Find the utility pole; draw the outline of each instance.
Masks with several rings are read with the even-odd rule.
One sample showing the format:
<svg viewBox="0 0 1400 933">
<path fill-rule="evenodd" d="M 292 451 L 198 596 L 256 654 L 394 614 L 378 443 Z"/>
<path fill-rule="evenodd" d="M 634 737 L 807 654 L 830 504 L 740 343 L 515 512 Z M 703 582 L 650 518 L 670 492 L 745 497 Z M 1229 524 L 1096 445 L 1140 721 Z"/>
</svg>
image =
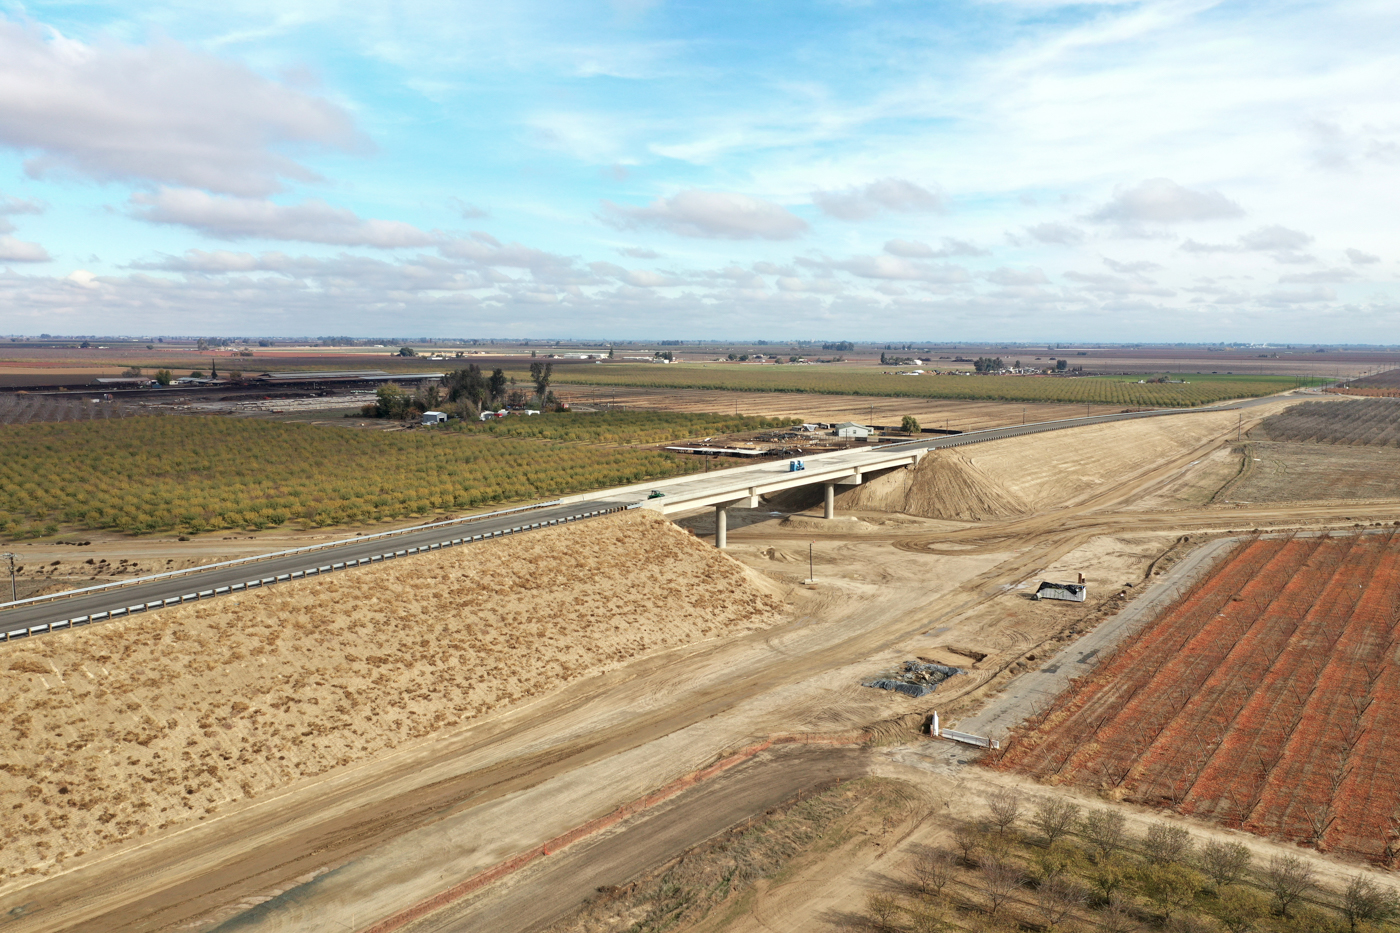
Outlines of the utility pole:
<svg viewBox="0 0 1400 933">
<path fill-rule="evenodd" d="M 17 594 L 16 574 L 15 565 L 16 555 L 13 553 L 6 553 L 1 555 L 8 560 L 9 570 L 12 586 L 12 601 L 18 601 Z"/>
<path fill-rule="evenodd" d="M 814 574 L 813 551 L 813 543 L 809 542 L 809 582 L 815 582 Z"/>
</svg>

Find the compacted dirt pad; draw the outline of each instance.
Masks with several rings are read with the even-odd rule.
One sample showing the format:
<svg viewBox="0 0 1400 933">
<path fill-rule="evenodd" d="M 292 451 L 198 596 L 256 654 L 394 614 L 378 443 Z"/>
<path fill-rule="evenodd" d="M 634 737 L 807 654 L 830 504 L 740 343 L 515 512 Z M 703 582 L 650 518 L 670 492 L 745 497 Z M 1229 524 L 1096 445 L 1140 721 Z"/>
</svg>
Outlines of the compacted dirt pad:
<svg viewBox="0 0 1400 933">
<path fill-rule="evenodd" d="M 1240 544 L 1219 567 L 1087 677 L 1071 687 L 1041 724 L 1009 742 L 996 766 L 1026 772 L 1049 781 L 1090 785 L 1127 800 L 1171 808 L 1236 827 L 1394 866 L 1400 847 L 1400 625 L 1400 533 L 1357 536 L 1255 539 Z"/>
</svg>

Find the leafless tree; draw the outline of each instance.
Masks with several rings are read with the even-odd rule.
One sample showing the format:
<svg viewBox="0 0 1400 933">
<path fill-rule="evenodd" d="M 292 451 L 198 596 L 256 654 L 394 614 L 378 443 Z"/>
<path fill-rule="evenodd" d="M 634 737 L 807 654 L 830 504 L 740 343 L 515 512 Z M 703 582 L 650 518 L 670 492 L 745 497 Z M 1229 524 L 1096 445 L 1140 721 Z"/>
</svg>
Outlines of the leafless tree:
<svg viewBox="0 0 1400 933">
<path fill-rule="evenodd" d="M 1003 789 L 989 796 L 987 801 L 990 821 L 999 833 L 1006 833 L 1017 821 L 1021 815 L 1021 801 L 1019 795 L 1011 791 Z"/>
<path fill-rule="evenodd" d="M 866 900 L 866 907 L 867 911 L 873 919 L 878 929 L 883 930 L 892 929 L 892 923 L 899 910 L 899 903 L 893 896 L 881 893 L 871 893 Z"/>
<path fill-rule="evenodd" d="M 1105 933 L 1132 933 L 1137 930 L 1139 925 L 1128 901 L 1116 893 L 1110 896 L 1104 906 L 1097 911 L 1096 915 L 1100 928 Z"/>
<path fill-rule="evenodd" d="M 1396 916 L 1400 911 L 1400 898 L 1393 889 L 1382 887 L 1363 875 L 1358 874 L 1351 879 L 1343 893 L 1341 908 L 1344 917 L 1348 920 L 1351 930 L 1355 933 L 1358 923 L 1380 924 Z"/>
<path fill-rule="evenodd" d="M 910 870 L 916 885 L 921 893 L 939 896 L 955 876 L 954 860 L 948 852 L 940 849 L 926 848 L 916 855 L 911 865 Z"/>
<path fill-rule="evenodd" d="M 1069 833 L 1074 827 L 1080 816 L 1080 807 L 1072 802 L 1052 797 L 1047 797 L 1040 800 L 1033 812 L 1031 822 L 1045 836 L 1047 845 L 1053 846 L 1056 841 Z"/>
<path fill-rule="evenodd" d="M 1309 864 L 1296 856 L 1290 855 L 1277 855 L 1272 857 L 1265 873 L 1266 888 L 1272 896 L 1277 912 L 1284 917 L 1290 916 L 1290 910 L 1303 896 L 1312 885 L 1313 877 L 1313 870 Z"/>
<path fill-rule="evenodd" d="M 1080 832 L 1095 850 L 1099 859 L 1104 859 L 1123 848 L 1126 842 L 1126 820 L 1122 813 L 1107 809 L 1097 809 L 1085 815 L 1080 824 Z"/>
<path fill-rule="evenodd" d="M 991 917 L 995 918 L 1001 909 L 1023 886 L 1025 878 L 1020 868 L 1009 859 L 997 857 L 985 858 L 981 867 L 983 878 L 983 888 L 989 904 L 988 912 Z"/>
<path fill-rule="evenodd" d="M 1213 840 L 1201 847 L 1197 861 L 1200 868 L 1216 887 L 1222 887 L 1237 883 L 1242 879 L 1252 860 L 1252 856 L 1248 848 L 1242 844 Z"/>
<path fill-rule="evenodd" d="M 1055 876 L 1044 881 L 1035 889 L 1034 896 L 1036 910 L 1045 921 L 1047 928 L 1053 928 L 1068 919 L 1077 908 L 1081 908 L 1086 903 L 1086 896 L 1083 890 L 1062 876 Z"/>
<path fill-rule="evenodd" d="M 963 821 L 956 826 L 953 833 L 954 843 L 962 854 L 964 864 L 971 868 L 976 864 L 978 855 L 984 847 L 986 835 L 981 828 L 972 823 Z"/>
<path fill-rule="evenodd" d="M 1179 913 L 1172 916 L 1164 926 L 1165 933 L 1214 933 L 1218 928 L 1213 922 L 1206 918 L 1197 915 L 1186 913 Z"/>
<path fill-rule="evenodd" d="M 1148 860 L 1155 864 L 1181 864 L 1186 862 L 1190 855 L 1194 846 L 1193 840 L 1189 832 L 1185 828 L 1161 823 L 1154 823 L 1147 830 L 1144 839 Z"/>
</svg>

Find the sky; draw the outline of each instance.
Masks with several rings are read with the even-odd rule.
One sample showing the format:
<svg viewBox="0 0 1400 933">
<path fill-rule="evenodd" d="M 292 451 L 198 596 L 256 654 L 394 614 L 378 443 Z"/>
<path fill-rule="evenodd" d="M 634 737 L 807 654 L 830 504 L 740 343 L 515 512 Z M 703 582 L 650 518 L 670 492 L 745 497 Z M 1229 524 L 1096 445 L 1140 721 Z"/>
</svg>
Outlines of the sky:
<svg viewBox="0 0 1400 933">
<path fill-rule="evenodd" d="M 279 0 L 0 3 L 0 334 L 511 337 L 976 341 L 1400 343 L 1400 3 L 1280 2 L 984 0 L 980 2 L 571 0 L 494 2 Z"/>
</svg>

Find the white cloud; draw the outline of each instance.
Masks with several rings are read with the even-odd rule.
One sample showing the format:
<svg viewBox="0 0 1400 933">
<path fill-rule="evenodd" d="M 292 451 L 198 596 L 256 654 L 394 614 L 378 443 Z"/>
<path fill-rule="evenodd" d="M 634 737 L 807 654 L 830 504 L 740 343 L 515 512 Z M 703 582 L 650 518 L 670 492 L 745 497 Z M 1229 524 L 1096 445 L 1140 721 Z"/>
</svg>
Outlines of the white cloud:
<svg viewBox="0 0 1400 933">
<path fill-rule="evenodd" d="M 350 210 L 337 208 L 315 199 L 286 207 L 264 199 L 214 196 L 198 190 L 163 188 L 154 193 L 136 193 L 131 198 L 133 215 L 147 222 L 185 226 L 217 239 L 234 240 L 253 238 L 301 241 L 350 246 L 365 246 L 388 249 L 429 245 L 437 241 L 435 237 L 406 223 L 382 220 L 363 220 Z"/>
<path fill-rule="evenodd" d="M 1049 279 L 1040 268 L 1016 269 L 1008 267 L 1002 267 L 994 270 L 984 273 L 980 276 L 993 284 L 1005 286 L 1031 286 L 1049 284 Z"/>
<path fill-rule="evenodd" d="M 631 285 L 644 288 L 676 286 L 684 283 L 675 277 L 648 270 L 631 270 L 623 273 L 622 280 Z"/>
<path fill-rule="evenodd" d="M 1074 271 L 1065 271 L 1063 278 L 1082 284 L 1083 290 L 1093 294 L 1118 296 L 1135 295 L 1147 295 L 1159 297 L 1170 297 L 1176 294 L 1174 290 L 1156 285 L 1139 279 L 1132 279 L 1101 273 L 1081 273 Z"/>
<path fill-rule="evenodd" d="M 1135 187 L 1118 189 L 1110 201 L 1084 218 L 1096 222 L 1110 222 L 1128 226 L 1147 223 L 1164 224 L 1232 218 L 1245 214 L 1240 206 L 1216 191 L 1188 189 L 1166 178 L 1155 178 L 1144 181 Z"/>
<path fill-rule="evenodd" d="M 1160 264 L 1150 261 L 1143 260 L 1128 262 L 1120 262 L 1104 256 L 1103 261 L 1106 266 L 1112 270 L 1124 274 L 1140 274 L 1151 271 L 1159 270 L 1163 268 Z"/>
<path fill-rule="evenodd" d="M 1280 283 L 1310 284 L 1321 283 L 1329 283 L 1334 284 L 1347 282 L 1359 277 L 1355 271 L 1343 268 L 1333 268 L 1304 273 L 1297 273 L 1284 275 L 1279 278 Z"/>
<path fill-rule="evenodd" d="M 54 33 L 46 39 L 35 25 L 0 20 L 0 145 L 33 155 L 24 164 L 31 177 L 64 171 L 100 180 L 134 180 L 193 187 L 245 196 L 266 195 L 281 189 L 283 179 L 314 180 L 318 174 L 284 153 L 288 148 L 354 150 L 366 146 L 346 112 L 334 104 L 265 79 L 244 66 L 201 54 L 168 39 L 141 48 L 109 42 L 91 47 Z"/>
<path fill-rule="evenodd" d="M 44 247 L 36 243 L 22 241 L 8 235 L 0 235 L 0 262 L 47 262 L 52 258 Z"/>
<path fill-rule="evenodd" d="M 1085 233 L 1081 229 L 1069 225 L 1053 222 L 1048 222 L 1024 228 L 1028 238 L 1040 244 L 1074 246 L 1084 241 Z"/>
<path fill-rule="evenodd" d="M 1351 263 L 1358 265 L 1372 264 L 1380 261 L 1380 257 L 1354 248 L 1347 248 L 1346 254 Z"/>
<path fill-rule="evenodd" d="M 15 225 L 6 219 L 6 215 L 31 214 L 42 214 L 47 206 L 38 200 L 24 199 L 0 195 L 0 235 L 15 231 Z"/>
<path fill-rule="evenodd" d="M 489 212 L 485 209 L 456 197 L 448 198 L 448 203 L 452 208 L 462 219 L 469 220 L 483 218 L 489 216 Z"/>
<path fill-rule="evenodd" d="M 1281 305 L 1295 305 L 1331 301 L 1336 299 L 1336 294 L 1334 290 L 1323 285 L 1314 285 L 1310 288 L 1274 291 L 1266 295 L 1261 299 L 1264 304 Z"/>
<path fill-rule="evenodd" d="M 661 254 L 656 251 L 649 248 L 641 247 L 623 247 L 616 250 L 619 254 L 633 258 L 646 259 L 653 259 L 660 258 Z"/>
<path fill-rule="evenodd" d="M 858 256 L 839 261 L 799 259 L 798 264 L 828 273 L 832 271 L 843 271 L 860 278 L 876 280 L 913 281 L 942 285 L 962 284 L 971 282 L 971 277 L 965 268 L 955 265 L 920 262 L 901 257 L 883 255 L 879 256 Z"/>
<path fill-rule="evenodd" d="M 659 198 L 646 207 L 628 207 L 604 201 L 602 220 L 622 230 L 647 226 L 656 227 L 681 236 L 704 238 L 787 240 L 807 232 L 808 224 L 778 204 L 736 193 L 712 192 L 691 189 L 667 198 Z"/>
<path fill-rule="evenodd" d="M 936 249 L 928 244 L 918 240 L 891 239 L 884 244 L 884 251 L 892 255 L 908 258 L 946 258 L 956 256 L 978 256 L 989 255 L 988 251 L 967 242 L 951 238 L 944 238 L 941 247 Z"/>
<path fill-rule="evenodd" d="M 863 220 L 874 216 L 882 210 L 901 212 L 939 212 L 946 209 L 945 201 L 941 194 L 933 192 L 906 180 L 897 178 L 884 178 L 861 187 L 837 191 L 817 191 L 812 193 L 813 203 L 825 214 L 845 220 Z"/>
<path fill-rule="evenodd" d="M 1255 251 L 1289 251 L 1301 249 L 1313 241 L 1313 237 L 1305 232 L 1294 230 L 1278 225 L 1266 226 L 1239 236 L 1239 242 L 1244 249 Z"/>
</svg>

